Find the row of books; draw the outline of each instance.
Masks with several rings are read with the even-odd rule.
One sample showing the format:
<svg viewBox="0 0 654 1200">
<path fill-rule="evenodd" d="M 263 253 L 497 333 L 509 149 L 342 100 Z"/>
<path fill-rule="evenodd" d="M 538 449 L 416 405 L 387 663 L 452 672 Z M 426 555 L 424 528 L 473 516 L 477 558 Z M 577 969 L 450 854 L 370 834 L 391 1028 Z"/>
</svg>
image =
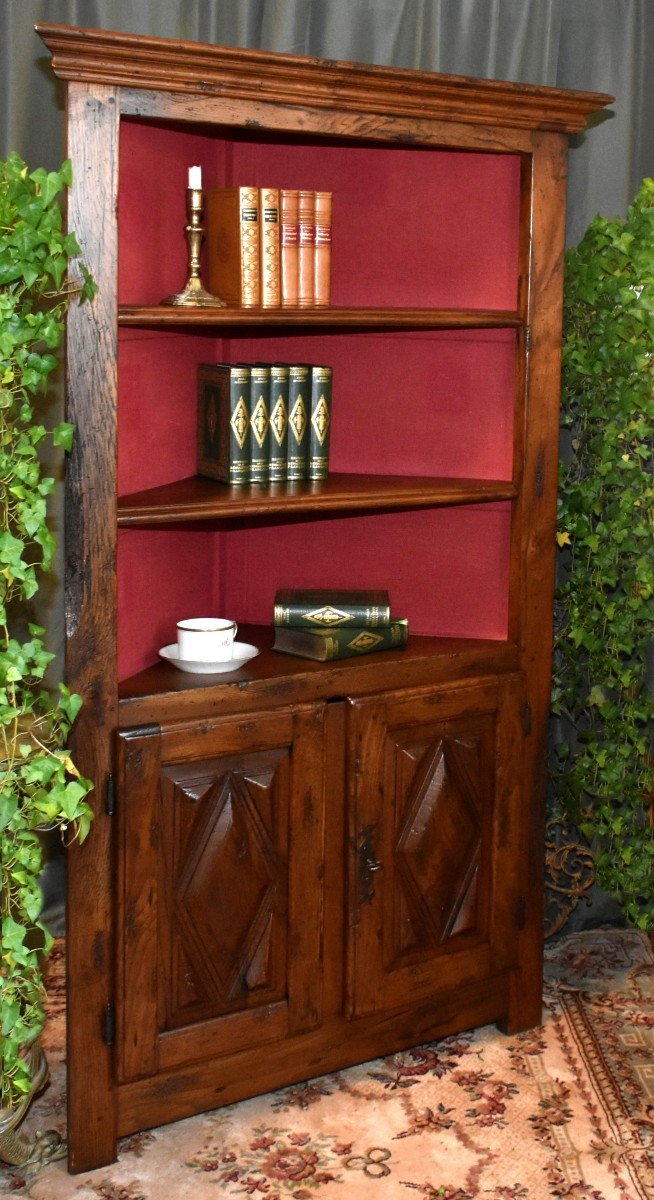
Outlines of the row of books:
<svg viewBox="0 0 654 1200">
<path fill-rule="evenodd" d="M 276 592 L 274 606 L 275 650 L 318 661 L 327 661 L 366 654 L 387 649 L 399 649 L 406 645 L 408 638 L 408 620 L 392 618 L 389 594 L 384 590 L 326 590 L 286 589 Z"/>
<path fill-rule="evenodd" d="M 332 401 L 332 367 L 326 365 L 273 363 L 235 364 L 216 363 L 198 365 L 198 473 L 229 484 L 264 484 L 291 481 L 324 479 L 328 476 Z"/>
<path fill-rule="evenodd" d="M 332 192 L 249 186 L 236 186 L 209 190 L 204 195 L 204 210 L 207 265 L 207 285 L 210 292 L 235 307 L 301 307 L 328 306 L 331 301 L 331 252 Z"/>
</svg>

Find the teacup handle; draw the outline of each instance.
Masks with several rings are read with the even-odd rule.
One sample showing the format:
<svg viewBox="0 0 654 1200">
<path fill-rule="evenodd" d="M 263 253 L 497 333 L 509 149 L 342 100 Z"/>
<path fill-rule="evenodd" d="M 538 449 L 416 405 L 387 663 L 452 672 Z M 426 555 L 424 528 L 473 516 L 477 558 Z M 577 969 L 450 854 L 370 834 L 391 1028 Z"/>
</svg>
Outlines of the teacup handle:
<svg viewBox="0 0 654 1200">
<path fill-rule="evenodd" d="M 235 639 L 238 632 L 238 625 L 235 621 L 234 624 L 234 637 Z"/>
</svg>

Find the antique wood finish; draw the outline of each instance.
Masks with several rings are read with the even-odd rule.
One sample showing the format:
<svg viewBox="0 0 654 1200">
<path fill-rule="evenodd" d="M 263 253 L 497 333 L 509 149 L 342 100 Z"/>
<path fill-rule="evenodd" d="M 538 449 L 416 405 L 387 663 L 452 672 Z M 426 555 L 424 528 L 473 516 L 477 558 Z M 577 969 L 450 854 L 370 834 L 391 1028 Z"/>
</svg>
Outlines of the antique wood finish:
<svg viewBox="0 0 654 1200">
<path fill-rule="evenodd" d="M 198 476 L 139 493 L 120 497 L 118 504 L 118 526 L 137 527 L 180 522 L 223 520 L 261 516 L 274 519 L 276 515 L 312 513 L 394 510 L 480 503 L 514 499 L 517 490 L 510 481 L 355 475 L 334 473 L 320 481 L 278 484 L 273 487 L 243 487 L 223 485 Z"/>
<path fill-rule="evenodd" d="M 79 765 L 95 782 L 96 820 L 86 845 L 71 849 L 69 876 L 69 1164 L 73 1172 L 101 1165 L 116 1156 L 116 1137 L 490 1020 L 516 1031 L 540 1020 L 542 935 L 542 778 L 550 667 L 566 133 L 578 131 L 611 97 L 39 24 L 57 75 L 68 81 L 69 150 L 75 166 L 69 218 L 100 288 L 95 304 L 71 311 L 68 336 L 68 408 L 77 430 L 68 478 L 66 590 L 69 682 L 86 700 L 74 742 Z M 322 310 L 177 309 L 161 306 L 147 279 L 117 306 L 118 135 L 122 120 L 128 149 L 134 121 L 159 132 L 183 165 L 190 145 L 209 145 L 217 157 L 271 142 L 295 164 L 327 145 L 343 169 L 343 146 L 393 162 L 407 151 L 460 161 L 454 150 L 473 155 L 483 191 L 483 163 L 504 154 L 520 161 L 519 217 L 505 217 L 501 242 L 488 237 L 499 279 L 485 292 L 466 282 L 463 292 L 407 291 L 408 306 L 388 307 L 378 282 L 359 293 L 362 304 Z M 183 338 L 186 361 L 213 341 L 227 355 L 241 342 L 259 358 L 262 347 L 293 337 L 315 350 L 317 337 L 350 344 L 361 332 L 388 340 L 414 331 L 424 355 L 430 329 L 451 340 L 491 341 L 515 330 L 515 375 L 502 410 L 514 464 L 485 461 L 466 472 L 492 478 L 432 476 L 335 474 L 324 484 L 237 491 L 194 476 L 153 488 L 134 471 L 116 501 L 117 331 L 132 364 L 168 339 Z M 329 664 L 274 653 L 270 628 L 240 626 L 239 637 L 262 650 L 244 668 L 224 676 L 193 676 L 160 662 L 117 684 L 116 533 L 155 554 L 187 530 L 190 539 L 256 539 L 271 528 L 315 529 L 320 516 L 384 531 L 388 512 L 446 524 L 463 504 L 477 534 L 496 511 L 512 522 L 492 569 L 506 583 L 507 632 L 494 639 L 411 635 L 407 649 Z M 477 370 L 449 409 L 464 431 L 483 400 L 484 381 Z M 518 209 L 517 161 L 504 171 L 506 212 Z M 144 228 L 129 222 L 130 185 L 122 184 L 121 230 Z M 107 815 L 108 776 L 117 777 L 117 815 Z M 399 416 L 411 401 L 408 393 L 383 398 Z M 121 400 L 136 407 L 121 358 Z"/>
<path fill-rule="evenodd" d="M 463 686 L 416 692 L 387 693 L 370 699 L 353 701 L 350 734 L 350 934 L 347 1011 L 354 1017 L 428 999 L 447 989 L 464 991 L 467 984 L 497 975 L 517 963 L 516 926 L 519 898 L 514 894 L 513 831 L 518 828 L 516 773 L 522 743 L 510 715 L 520 703 L 520 680 L 510 677 Z"/>
<path fill-rule="evenodd" d="M 244 325 L 283 326 L 289 325 L 312 326 L 368 328 L 399 328 L 409 325 L 418 328 L 458 329 L 485 328 L 518 328 L 521 323 L 520 315 L 510 311 L 472 310 L 458 310 L 362 308 L 298 309 L 262 309 L 238 310 L 227 308 L 181 309 L 158 307 L 143 307 L 121 306 L 118 311 L 119 325 L 129 327 L 200 327 Z"/>
<path fill-rule="evenodd" d="M 36 27 L 52 54 L 55 74 L 70 80 L 95 80 L 112 84 L 174 93 L 185 92 L 200 96 L 217 95 L 276 104 L 282 96 L 285 103 L 300 108 L 326 107 L 358 113 L 378 112 L 386 116 L 422 117 L 426 110 L 433 119 L 516 128 L 549 128 L 570 133 L 584 128 L 587 116 L 612 98 L 602 95 L 415 71 L 237 49 L 39 23 Z"/>
<path fill-rule="evenodd" d="M 310 1030 L 321 1022 L 323 979 L 314 964 L 320 960 L 324 920 L 323 873 L 325 822 L 325 706 L 256 714 L 245 723 L 231 718 L 129 731 L 119 738 L 119 785 L 125 801 L 120 814 L 122 922 L 119 951 L 122 1028 L 119 1032 L 119 1080 L 123 1082 L 179 1066 L 200 1056 L 216 1058 Z"/>
<path fill-rule="evenodd" d="M 74 729 L 74 753 L 80 769 L 95 785 L 90 797 L 96 815 L 92 837 L 81 847 L 74 841 L 69 848 L 67 925 L 68 1009 L 68 1081 L 69 1159 L 72 1170 L 83 1170 L 115 1156 L 115 1114 L 111 1090 L 113 1074 L 110 1049 L 102 1041 L 103 1021 L 113 998 L 112 824 L 105 810 L 108 777 L 112 769 L 111 733 L 116 721 L 116 649 L 113 619 L 116 603 L 115 558 L 116 298 L 117 229 L 116 220 L 119 110 L 114 89 L 91 82 L 70 86 L 68 101 L 68 152 L 76 167 L 69 199 L 69 218 L 100 291 L 95 303 L 71 307 L 67 332 L 67 416 L 77 429 L 66 477 L 66 558 L 65 599 L 68 683 L 86 701 Z M 88 1078 L 95 1080 L 89 1093 Z"/>
<path fill-rule="evenodd" d="M 514 979 L 515 986 L 506 1025 L 509 1032 L 540 1021 L 543 926 L 542 901 L 546 743 L 551 671 L 556 506 L 558 471 L 558 415 L 559 411 L 567 159 L 565 141 L 555 136 L 536 132 L 529 176 L 523 181 L 523 205 L 529 209 L 528 221 L 523 219 L 524 239 L 530 230 L 525 316 L 530 338 L 525 359 L 526 394 L 524 416 L 525 432 L 522 487 L 514 511 L 510 629 L 518 639 L 527 686 L 528 728 L 522 767 L 524 795 L 532 809 L 532 820 L 522 824 L 520 856 L 527 907 L 521 937 L 520 972 Z"/>
</svg>

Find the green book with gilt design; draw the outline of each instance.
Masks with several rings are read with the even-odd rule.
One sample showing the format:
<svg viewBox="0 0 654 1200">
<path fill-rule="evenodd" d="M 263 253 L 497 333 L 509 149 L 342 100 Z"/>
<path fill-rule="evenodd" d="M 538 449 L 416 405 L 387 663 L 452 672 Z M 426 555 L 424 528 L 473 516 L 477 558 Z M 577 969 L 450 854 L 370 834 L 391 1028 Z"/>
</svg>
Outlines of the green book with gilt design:
<svg viewBox="0 0 654 1200">
<path fill-rule="evenodd" d="M 274 603 L 274 624 L 294 627 L 323 630 L 344 627 L 369 627 L 376 628 L 389 625 L 391 620 L 390 597 L 385 589 L 351 590 L 317 589 L 281 589 L 276 592 Z"/>
<path fill-rule="evenodd" d="M 311 365 L 311 394 L 308 439 L 308 457 L 307 476 L 309 480 L 318 480 L 327 478 L 329 469 L 329 456 L 332 398 L 332 366 Z"/>
<path fill-rule="evenodd" d="M 318 661 L 331 661 L 335 659 L 355 657 L 383 650 L 398 649 L 406 645 L 408 638 L 408 621 L 404 619 L 394 619 L 386 627 L 341 628 L 321 631 L 277 626 L 275 632 L 274 650 Z"/>
<path fill-rule="evenodd" d="M 269 364 L 255 363 L 250 368 L 250 483 L 268 483 L 270 478 L 270 395 L 271 369 Z"/>
<path fill-rule="evenodd" d="M 270 395 L 270 467 L 269 474 L 270 482 L 284 482 L 287 478 L 288 438 L 288 405 L 290 365 L 282 363 L 272 363 L 271 368 Z"/>
<path fill-rule="evenodd" d="M 244 364 L 198 364 L 197 473 L 228 484 L 248 484 L 250 477 L 250 367 Z"/>
<path fill-rule="evenodd" d="M 307 471 L 309 416 L 311 385 L 311 366 L 307 364 L 291 364 L 289 374 L 288 427 L 288 442 L 287 477 L 289 481 L 306 479 Z"/>
</svg>

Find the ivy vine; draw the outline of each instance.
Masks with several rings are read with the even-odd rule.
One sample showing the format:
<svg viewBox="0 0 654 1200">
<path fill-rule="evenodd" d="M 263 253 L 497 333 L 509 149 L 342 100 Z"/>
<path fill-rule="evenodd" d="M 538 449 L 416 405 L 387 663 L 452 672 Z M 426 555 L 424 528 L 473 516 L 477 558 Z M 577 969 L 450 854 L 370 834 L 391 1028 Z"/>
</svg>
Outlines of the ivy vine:
<svg viewBox="0 0 654 1200">
<path fill-rule="evenodd" d="M 654 699 L 648 686 L 647 663 L 654 635 L 654 182 L 646 178 L 625 219 L 595 218 L 578 247 L 567 252 L 565 281 L 562 424 L 568 436 L 567 453 L 561 467 L 558 542 L 563 558 L 555 611 L 555 663 L 553 709 L 568 734 L 555 748 L 554 789 L 558 804 L 585 835 L 594 849 L 598 884 L 618 900 L 628 921 L 644 929 L 654 925 L 654 773 L 650 744 Z"/>
<path fill-rule="evenodd" d="M 2 954 L 1 959 L 2 1107 L 13 1108 L 30 1089 L 30 1079 L 25 1050 L 41 1032 L 43 1021 L 42 960 L 52 941 L 40 918 L 42 900 L 38 882 L 43 863 L 39 829 L 58 828 L 66 839 L 86 837 L 93 812 L 85 799 L 92 785 L 80 775 L 65 745 L 82 700 L 60 684 L 56 695 L 43 681 L 53 655 L 45 649 L 43 628 L 26 620 L 30 602 L 39 588 L 41 575 L 51 569 L 55 542 L 47 524 L 46 503 L 55 481 L 43 473 L 38 451 L 49 433 L 35 414 L 56 364 L 67 308 L 74 297 L 91 299 L 96 287 L 80 261 L 78 281 L 68 279 L 68 265 L 80 253 L 75 236 L 64 232 L 59 197 L 72 178 L 69 161 L 57 172 L 30 170 L 16 153 L 0 162 L 0 830 L 2 858 Z M 49 432 L 56 447 L 71 448 L 72 427 L 64 422 Z"/>
</svg>

